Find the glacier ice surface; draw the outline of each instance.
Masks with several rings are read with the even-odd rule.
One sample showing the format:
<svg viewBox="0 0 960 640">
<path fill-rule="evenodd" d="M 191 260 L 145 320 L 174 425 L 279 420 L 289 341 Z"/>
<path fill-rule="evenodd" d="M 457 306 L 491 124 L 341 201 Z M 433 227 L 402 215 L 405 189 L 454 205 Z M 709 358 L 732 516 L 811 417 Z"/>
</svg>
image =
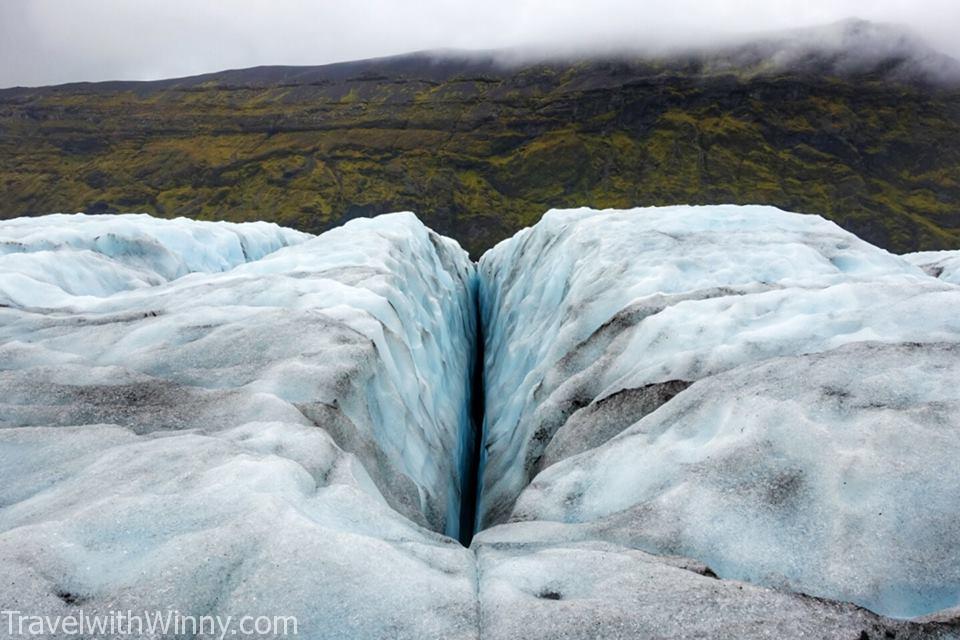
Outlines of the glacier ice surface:
<svg viewBox="0 0 960 640">
<path fill-rule="evenodd" d="M 204 222 L 181 219 L 174 221 L 162 220 L 143 214 L 131 214 L 102 216 L 55 214 L 41 217 L 0 220 L 0 275 L 3 279 L 2 302 L 24 306 L 52 306 L 69 305 L 73 297 L 103 297 L 120 291 L 156 285 L 195 272 L 223 272 L 248 261 L 254 261 L 283 247 L 303 242 L 312 236 L 265 222 L 244 223 Z"/>
<path fill-rule="evenodd" d="M 718 580 L 704 564 L 686 558 L 650 555 L 635 548 L 602 541 L 561 541 L 548 523 L 518 523 L 481 531 L 475 543 L 479 576 L 480 622 L 483 638 L 547 640 L 555 638 L 612 639 L 661 638 L 707 638 L 721 640 L 804 638 L 823 640 L 878 638 L 954 639 L 960 636 L 955 625 L 938 620 L 900 621 L 882 617 L 847 603 L 832 602 L 731 580 Z"/>
<path fill-rule="evenodd" d="M 819 219 L 762 207 L 676 207 L 618 212 L 558 211 L 489 252 L 476 268 L 455 243 L 426 229 L 411 213 L 359 220 L 316 237 L 267 225 L 155 220 L 147 216 L 51 216 L 0 222 L 0 568 L 0 605 L 31 612 L 175 609 L 188 614 L 294 615 L 306 638 L 594 638 L 679 637 L 960 638 L 956 609 L 911 622 L 891 619 L 847 603 L 800 595 L 799 590 L 907 616 L 957 604 L 957 394 L 958 287 L 929 266 L 950 256 L 892 256 Z M 478 300 L 484 321 L 486 408 L 482 526 L 469 550 L 455 543 L 465 461 L 471 454 L 470 402 Z"/>
<path fill-rule="evenodd" d="M 854 602 L 892 616 L 915 616 L 960 603 L 960 557 L 954 549 L 960 527 L 957 459 L 960 449 L 957 396 L 960 288 L 930 277 L 907 260 L 871 246 L 821 218 L 757 206 L 657 207 L 630 211 L 556 210 L 480 258 L 486 397 L 480 527 L 524 521 L 568 524 L 560 540 L 601 540 L 661 554 L 685 555 L 708 563 L 720 576 Z"/>
<path fill-rule="evenodd" d="M 903 257 L 912 264 L 919 266 L 926 272 L 933 276 L 954 284 L 960 285 L 960 251 L 954 250 L 950 251 L 938 251 L 918 252 L 904 255 Z"/>
<path fill-rule="evenodd" d="M 55 614 L 80 604 L 88 614 L 120 609 L 175 609 L 185 614 L 240 613 L 296 616 L 307 637 L 473 637 L 476 613 L 472 554 L 444 534 L 457 535 L 465 422 L 468 417 L 474 324 L 474 267 L 459 245 L 426 229 L 412 214 L 396 214 L 355 221 L 315 238 L 265 224 L 237 225 L 155 220 L 144 216 L 101 217 L 59 216 L 4 222 L 0 233 L 0 373 L 0 562 L 4 577 L 0 593 L 5 609 Z"/>
</svg>

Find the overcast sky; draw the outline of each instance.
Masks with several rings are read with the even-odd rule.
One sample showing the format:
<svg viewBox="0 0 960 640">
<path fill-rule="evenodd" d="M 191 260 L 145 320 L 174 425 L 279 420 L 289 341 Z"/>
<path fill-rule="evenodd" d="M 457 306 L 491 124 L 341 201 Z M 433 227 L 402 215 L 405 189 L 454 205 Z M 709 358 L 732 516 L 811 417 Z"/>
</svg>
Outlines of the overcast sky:
<svg viewBox="0 0 960 640">
<path fill-rule="evenodd" d="M 266 64 L 317 64 L 435 48 L 485 49 L 528 45 L 543 47 L 603 47 L 615 43 L 693 45 L 739 34 L 813 25 L 854 17 L 905 24 L 953 57 L 960 57 L 960 0 L 588 0 L 404 0 L 0 0 L 0 87 L 114 79 L 154 79 Z"/>
</svg>

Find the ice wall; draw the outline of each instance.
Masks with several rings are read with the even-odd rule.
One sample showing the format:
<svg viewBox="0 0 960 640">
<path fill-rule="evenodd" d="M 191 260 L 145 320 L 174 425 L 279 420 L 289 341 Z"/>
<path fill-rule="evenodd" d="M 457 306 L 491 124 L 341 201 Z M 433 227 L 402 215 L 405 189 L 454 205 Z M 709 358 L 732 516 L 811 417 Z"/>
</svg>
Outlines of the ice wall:
<svg viewBox="0 0 960 640">
<path fill-rule="evenodd" d="M 234 225 L 154 220 L 147 217 L 43 217 L 0 224 L 0 433 L 0 600 L 11 609 L 56 614 L 81 604 L 89 614 L 110 609 L 177 608 L 183 613 L 259 613 L 297 615 L 311 637 L 473 637 L 475 611 L 472 555 L 444 533 L 457 536 L 465 424 L 469 424 L 470 371 L 475 324 L 474 267 L 457 244 L 426 229 L 411 213 L 355 221 L 315 238 L 267 225 Z"/>
<path fill-rule="evenodd" d="M 544 523 L 539 541 L 602 540 L 656 553 L 694 557 L 726 577 L 856 602 L 892 615 L 917 615 L 960 603 L 960 557 L 948 550 L 960 529 L 960 493 L 954 491 L 960 430 L 956 397 L 948 381 L 956 378 L 960 290 L 814 216 L 792 214 L 768 207 L 657 207 L 627 211 L 557 210 L 484 255 L 480 263 L 487 396 L 480 512 L 482 529 L 503 522 Z M 510 538 L 511 524 L 502 531 L 481 533 L 479 541 Z"/>
</svg>

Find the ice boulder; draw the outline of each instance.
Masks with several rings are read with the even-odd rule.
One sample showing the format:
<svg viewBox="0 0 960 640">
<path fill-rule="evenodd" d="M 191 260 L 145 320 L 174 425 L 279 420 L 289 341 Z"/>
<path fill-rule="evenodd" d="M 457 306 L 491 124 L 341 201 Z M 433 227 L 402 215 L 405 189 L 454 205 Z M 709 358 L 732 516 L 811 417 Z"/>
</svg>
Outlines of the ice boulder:
<svg viewBox="0 0 960 640">
<path fill-rule="evenodd" d="M 960 415 L 954 380 L 960 379 L 960 291 L 906 261 L 870 245 L 817 216 L 791 214 L 769 207 L 658 207 L 628 211 L 557 210 L 484 255 L 480 263 L 487 399 L 484 429 L 480 529 L 507 522 L 495 539 L 508 539 L 519 524 L 556 533 L 555 542 L 600 541 L 658 554 L 687 556 L 708 564 L 719 576 L 851 602 L 894 616 L 915 616 L 960 604 L 960 557 L 954 549 L 960 527 L 957 459 L 960 455 Z"/>
</svg>

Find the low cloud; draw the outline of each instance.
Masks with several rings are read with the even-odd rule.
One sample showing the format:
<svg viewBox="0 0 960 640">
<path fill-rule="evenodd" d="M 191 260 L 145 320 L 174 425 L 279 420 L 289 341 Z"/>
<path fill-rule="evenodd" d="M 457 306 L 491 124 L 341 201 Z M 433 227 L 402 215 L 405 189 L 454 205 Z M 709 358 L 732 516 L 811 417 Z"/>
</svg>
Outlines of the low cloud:
<svg viewBox="0 0 960 640">
<path fill-rule="evenodd" d="M 162 0 L 3 0 L 0 4 L 0 87 L 117 79 L 153 79 L 268 64 L 316 64 L 437 48 L 495 49 L 520 47 L 538 51 L 573 53 L 633 48 L 642 50 L 699 47 L 729 43 L 759 33 L 834 22 L 854 16 L 873 21 L 904 24 L 937 49 L 960 58 L 960 43 L 953 32 L 960 23 L 960 4 L 953 0 L 871 0 L 673 0 L 669 3 L 622 0 L 489 0 L 467 3 L 456 0 L 393 1 L 355 0 L 348 2 L 293 0 Z"/>
</svg>

